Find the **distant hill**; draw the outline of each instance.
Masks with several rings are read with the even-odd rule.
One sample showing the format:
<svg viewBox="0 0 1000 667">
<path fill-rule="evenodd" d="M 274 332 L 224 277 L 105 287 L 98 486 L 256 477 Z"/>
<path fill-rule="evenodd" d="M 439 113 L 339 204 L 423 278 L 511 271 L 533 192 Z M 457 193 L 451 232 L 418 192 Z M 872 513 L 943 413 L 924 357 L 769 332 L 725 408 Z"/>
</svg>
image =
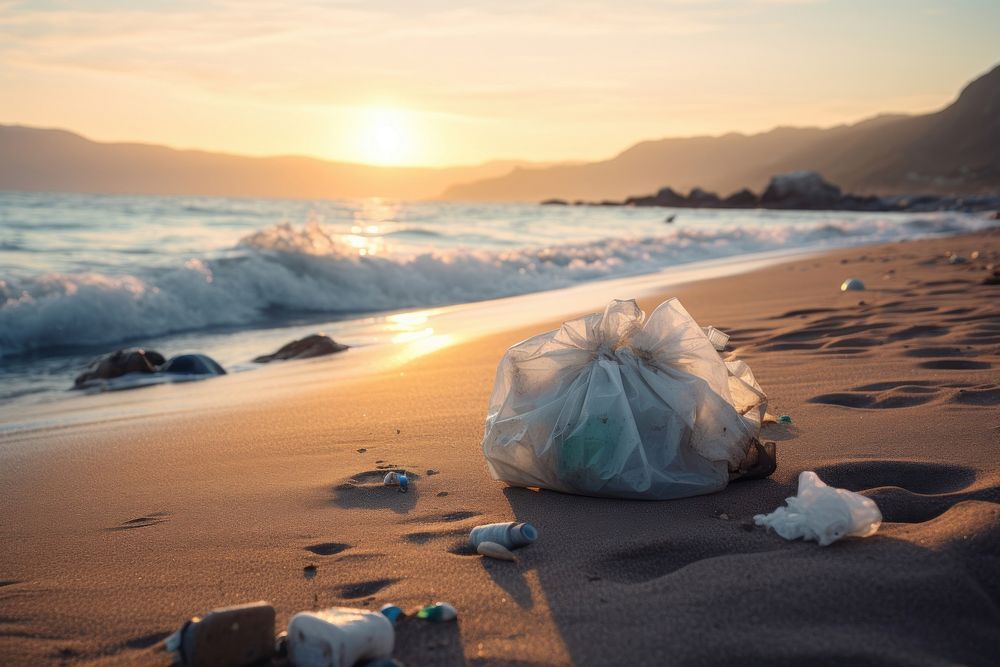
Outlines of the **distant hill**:
<svg viewBox="0 0 1000 667">
<path fill-rule="evenodd" d="M 0 125 L 0 190 L 324 198 L 381 196 L 406 199 L 442 198 L 455 200 L 536 201 L 551 198 L 596 200 L 617 199 L 656 191 L 665 186 L 684 192 L 698 186 L 724 195 L 745 187 L 761 191 L 773 174 L 805 170 L 815 170 L 846 191 L 861 194 L 965 194 L 1000 190 L 1000 70 L 999 66 L 966 86 L 956 101 L 939 112 L 918 116 L 883 115 L 855 124 L 824 129 L 780 127 L 765 133 L 663 139 L 638 143 L 609 160 L 589 163 L 562 164 L 497 161 L 475 166 L 440 168 L 381 167 L 291 156 L 257 158 L 132 143 L 98 143 L 64 130 Z"/>
<path fill-rule="evenodd" d="M 257 158 L 133 143 L 98 143 L 68 131 L 0 125 L 0 190 L 276 197 L 327 198 L 349 198 L 377 196 L 405 199 L 432 198 L 453 183 L 498 176 L 525 162 L 496 161 L 470 167 L 430 168 L 382 167 L 291 156 Z"/>
<path fill-rule="evenodd" d="M 746 187 L 761 191 L 773 174 L 803 170 L 815 170 L 847 191 L 862 194 L 895 194 L 918 193 L 959 194 L 1000 191 L 1000 65 L 966 86 L 956 101 L 939 112 L 918 116 L 883 115 L 852 125 L 829 128 L 779 128 L 756 135 L 731 134 L 715 137 L 672 138 L 638 143 L 608 161 L 540 168 L 518 167 L 508 174 L 449 187 L 442 198 L 457 200 L 507 200 L 536 201 L 549 198 L 600 200 L 653 192 L 666 185 L 683 192 L 697 186 L 724 194 Z"/>
</svg>

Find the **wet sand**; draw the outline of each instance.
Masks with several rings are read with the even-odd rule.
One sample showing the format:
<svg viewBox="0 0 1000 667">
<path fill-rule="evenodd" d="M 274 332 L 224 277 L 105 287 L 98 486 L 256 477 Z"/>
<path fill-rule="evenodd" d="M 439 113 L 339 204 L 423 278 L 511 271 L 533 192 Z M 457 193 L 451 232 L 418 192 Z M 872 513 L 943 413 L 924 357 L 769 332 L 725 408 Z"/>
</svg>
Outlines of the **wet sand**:
<svg viewBox="0 0 1000 667">
<path fill-rule="evenodd" d="M 186 618 L 214 607 L 265 598 L 276 605 L 280 626 L 296 611 L 338 605 L 376 608 L 389 601 L 408 609 L 444 599 L 459 609 L 458 624 L 402 623 L 395 655 L 407 665 L 716 664 L 996 664 L 1000 643 L 1000 286 L 982 284 L 988 263 L 1000 264 L 1000 232 L 853 249 L 670 290 L 699 322 L 731 333 L 731 351 L 749 363 L 770 399 L 770 413 L 791 415 L 792 425 L 768 425 L 764 437 L 778 442 L 779 468 L 771 479 L 739 483 L 718 494 L 665 502 L 616 501 L 505 487 L 488 479 L 479 443 L 496 365 L 505 347 L 559 323 L 545 322 L 460 344 L 365 378 L 323 382 L 314 371 L 300 389 L 269 398 L 266 386 L 246 382 L 244 403 L 177 414 L 9 434 L 0 441 L 0 662 L 7 664 L 169 664 L 158 644 Z M 797 475 L 803 469 L 877 500 L 886 521 L 875 537 L 822 546 L 784 540 L 748 524 L 753 514 L 772 510 L 793 494 Z M 475 524 L 514 519 L 533 522 L 542 536 L 512 564 L 468 555 L 464 537 Z M 405 495 L 378 483 L 393 465 L 413 472 L 413 488 Z M 838 284 L 849 275 L 863 279 L 868 291 L 841 293 Z M 982 253 L 978 260 L 951 265 L 945 252 Z M 648 313 L 660 298 L 640 302 Z"/>
</svg>

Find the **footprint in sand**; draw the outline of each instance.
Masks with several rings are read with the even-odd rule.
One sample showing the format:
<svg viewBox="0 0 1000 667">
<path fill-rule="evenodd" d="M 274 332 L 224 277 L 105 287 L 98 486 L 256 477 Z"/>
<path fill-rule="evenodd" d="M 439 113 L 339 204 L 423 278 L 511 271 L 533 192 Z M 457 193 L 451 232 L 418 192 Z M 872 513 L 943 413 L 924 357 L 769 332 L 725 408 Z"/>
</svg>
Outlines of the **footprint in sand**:
<svg viewBox="0 0 1000 667">
<path fill-rule="evenodd" d="M 116 526 L 105 529 L 108 531 L 121 531 L 147 527 L 166 522 L 171 514 L 167 512 L 157 512 L 127 520 Z"/>
<path fill-rule="evenodd" d="M 343 543 L 330 542 L 326 543 L 321 543 L 305 547 L 305 550 L 317 555 L 327 556 L 337 554 L 351 547 L 352 545 Z"/>
<path fill-rule="evenodd" d="M 419 495 L 419 487 L 413 482 L 420 479 L 420 475 L 408 469 L 392 464 L 386 464 L 375 469 L 358 472 L 332 488 L 332 502 L 340 507 L 351 508 L 389 509 L 399 512 L 407 512 L 414 506 Z M 401 493 L 398 486 L 384 486 L 383 479 L 389 471 L 405 472 L 411 484 L 407 492 Z"/>
<path fill-rule="evenodd" d="M 905 350 L 901 353 L 905 356 L 916 358 L 943 357 L 956 357 L 968 355 L 971 352 L 958 347 L 941 347 L 925 346 Z"/>
<path fill-rule="evenodd" d="M 933 370 L 986 370 L 992 368 L 992 364 L 985 362 L 966 359 L 938 359 L 924 362 L 917 365 L 921 368 Z"/>
<path fill-rule="evenodd" d="M 960 405 L 975 406 L 995 406 L 1000 405 L 1000 388 L 995 385 L 984 385 L 965 389 L 959 389 L 957 393 L 951 398 L 949 402 Z"/>
<path fill-rule="evenodd" d="M 368 597 L 397 582 L 399 579 L 386 578 L 345 584 L 340 586 L 335 589 L 339 597 L 346 599 L 354 599 Z"/>
<path fill-rule="evenodd" d="M 429 542 L 440 540 L 451 540 L 451 545 L 446 549 L 451 553 L 464 556 L 471 555 L 476 555 L 475 549 L 470 545 L 468 539 L 471 527 L 443 527 L 439 529 L 419 531 L 403 535 L 406 541 L 416 544 L 425 544 Z M 427 515 L 411 519 L 410 523 L 435 524 L 450 524 L 481 516 L 481 512 L 463 510 L 446 513 Z"/>
<path fill-rule="evenodd" d="M 809 403 L 824 404 L 857 409 L 891 409 L 911 407 L 926 404 L 951 394 L 953 400 L 957 394 L 952 390 L 966 390 L 974 385 L 955 383 L 943 383 L 924 380 L 882 382 L 859 386 L 846 391 L 818 395 L 808 399 Z"/>
<path fill-rule="evenodd" d="M 458 528 L 438 531 L 420 531 L 411 533 L 404 535 L 404 539 L 409 542 L 416 544 L 425 544 L 434 540 L 440 539 L 460 537 L 468 537 L 469 533 L 467 529 Z"/>
<path fill-rule="evenodd" d="M 751 533 L 740 532 L 741 538 L 736 542 L 704 539 L 700 537 L 686 537 L 679 539 L 656 541 L 633 545 L 613 552 L 591 564 L 586 575 L 592 581 L 604 580 L 626 584 L 639 584 L 673 574 L 690 565 L 716 558 L 737 557 L 744 554 L 754 554 L 802 547 L 793 543 L 784 543 L 761 531 Z"/>
<path fill-rule="evenodd" d="M 469 529 L 460 528 L 446 530 L 413 532 L 403 536 L 410 543 L 421 545 L 440 540 L 448 540 L 451 544 L 445 548 L 450 553 L 462 556 L 474 556 L 478 555 L 475 549 L 469 542 Z"/>
<path fill-rule="evenodd" d="M 884 521 L 898 523 L 920 523 L 929 521 L 945 513 L 958 503 L 973 500 L 1000 503 L 1000 475 L 988 475 L 980 478 L 974 469 L 959 465 L 914 461 L 886 460 L 864 460 L 817 467 L 816 472 L 829 485 L 855 491 L 873 499 L 882 513 Z"/>
<path fill-rule="evenodd" d="M 445 513 L 427 515 L 413 518 L 411 522 L 422 523 L 457 522 L 474 517 L 483 515 L 479 512 L 466 510 L 461 510 Z"/>
</svg>

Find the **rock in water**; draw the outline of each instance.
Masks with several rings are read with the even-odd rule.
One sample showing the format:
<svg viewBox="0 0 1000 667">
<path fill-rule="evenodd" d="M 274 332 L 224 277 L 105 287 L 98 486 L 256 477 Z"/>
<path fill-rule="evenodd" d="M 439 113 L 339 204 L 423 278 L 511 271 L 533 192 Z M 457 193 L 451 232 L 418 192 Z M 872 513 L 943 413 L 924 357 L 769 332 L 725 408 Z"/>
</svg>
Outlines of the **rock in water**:
<svg viewBox="0 0 1000 667">
<path fill-rule="evenodd" d="M 155 351 L 137 348 L 118 350 L 108 355 L 100 357 L 90 364 L 87 370 L 75 378 L 74 387 L 79 388 L 92 381 L 110 379 L 131 373 L 155 373 L 165 361 L 163 355 Z"/>
<path fill-rule="evenodd" d="M 842 197 L 840 188 L 824 180 L 818 173 L 811 171 L 800 171 L 773 176 L 759 203 L 765 208 L 801 209 L 829 209 L 836 208 Z"/>
<path fill-rule="evenodd" d="M 168 373 L 191 375 L 222 375 L 227 373 L 221 365 L 211 358 L 202 354 L 185 354 L 176 356 L 170 359 L 163 368 L 163 372 Z"/>
<path fill-rule="evenodd" d="M 348 346 L 336 342 L 328 336 L 321 334 L 313 334 L 286 344 L 274 353 L 257 357 L 253 361 L 257 363 L 266 363 L 277 360 L 304 359 L 336 353 L 346 350 Z"/>
</svg>

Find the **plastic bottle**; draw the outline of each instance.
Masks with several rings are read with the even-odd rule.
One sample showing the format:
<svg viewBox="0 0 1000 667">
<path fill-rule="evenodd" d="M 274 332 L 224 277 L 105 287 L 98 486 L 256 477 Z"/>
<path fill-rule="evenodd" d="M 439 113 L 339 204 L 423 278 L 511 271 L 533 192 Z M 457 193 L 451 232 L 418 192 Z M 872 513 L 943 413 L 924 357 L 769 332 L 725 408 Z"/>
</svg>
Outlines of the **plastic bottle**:
<svg viewBox="0 0 1000 667">
<path fill-rule="evenodd" d="M 288 625 L 287 649 L 289 662 L 295 667 L 351 667 L 359 662 L 391 656 L 394 644 L 394 631 L 392 623 L 383 614 L 356 609 L 339 607 L 313 612 L 301 612 L 292 617 Z"/>
<path fill-rule="evenodd" d="M 196 617 L 186 623 L 179 632 L 167 639 L 167 648 L 178 652 L 181 664 L 187 667 L 241 667 L 254 664 L 271 657 L 275 647 L 275 609 L 268 603 L 262 601 L 248 604 L 211 610 L 202 617 Z"/>
<path fill-rule="evenodd" d="M 483 525 L 473 528 L 470 534 L 470 543 L 477 549 L 482 542 L 494 542 L 510 549 L 514 549 L 531 544 L 537 539 L 538 532 L 530 523 L 504 522 Z"/>
</svg>

